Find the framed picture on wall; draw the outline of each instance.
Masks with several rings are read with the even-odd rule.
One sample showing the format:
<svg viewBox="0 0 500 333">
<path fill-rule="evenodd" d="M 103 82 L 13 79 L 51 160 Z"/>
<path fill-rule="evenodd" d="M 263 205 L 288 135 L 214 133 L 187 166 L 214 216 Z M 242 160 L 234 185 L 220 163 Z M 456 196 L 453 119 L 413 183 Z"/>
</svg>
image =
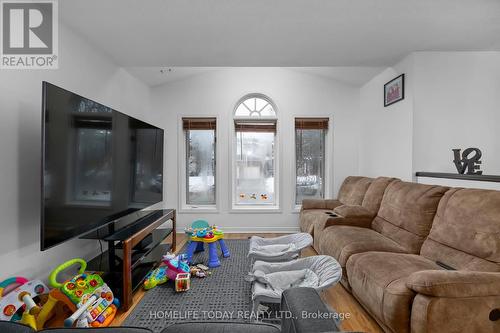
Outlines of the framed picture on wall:
<svg viewBox="0 0 500 333">
<path fill-rule="evenodd" d="M 385 84 L 384 85 L 384 107 L 388 106 L 404 99 L 404 79 L 405 73 L 398 76 Z"/>
</svg>

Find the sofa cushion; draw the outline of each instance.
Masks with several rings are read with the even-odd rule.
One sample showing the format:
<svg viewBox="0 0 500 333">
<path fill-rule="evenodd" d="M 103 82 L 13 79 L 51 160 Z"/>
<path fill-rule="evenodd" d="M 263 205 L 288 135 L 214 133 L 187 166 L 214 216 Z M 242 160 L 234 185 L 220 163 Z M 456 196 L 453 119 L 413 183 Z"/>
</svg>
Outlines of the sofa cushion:
<svg viewBox="0 0 500 333">
<path fill-rule="evenodd" d="M 338 199 L 342 204 L 353 205 L 361 205 L 367 190 L 373 180 L 372 178 L 356 176 L 348 176 L 342 184 L 338 194 Z"/>
<path fill-rule="evenodd" d="M 389 184 L 386 190 L 378 213 L 372 223 L 372 228 L 378 232 L 390 238 L 406 249 L 408 253 L 418 254 L 424 241 L 430 230 L 440 200 L 447 190 L 446 187 L 398 181 L 394 181 Z"/>
<path fill-rule="evenodd" d="M 360 226 L 369 228 L 373 219 L 374 214 L 362 206 L 354 205 L 343 205 L 335 208 L 332 214 L 326 214 L 315 223 L 313 232 L 314 238 L 313 246 L 316 251 L 320 253 L 319 245 L 324 234 L 324 230 L 327 223 L 333 225 L 345 225 Z"/>
<path fill-rule="evenodd" d="M 352 255 L 347 262 L 347 274 L 353 294 L 376 320 L 381 323 L 392 332 L 402 333 L 410 332 L 410 323 L 411 305 L 416 293 L 407 287 L 406 283 L 410 275 L 415 272 L 425 270 L 442 269 L 432 261 L 417 255 L 409 254 L 374 252 L 368 252 Z"/>
<path fill-rule="evenodd" d="M 327 213 L 333 213 L 333 210 L 321 209 L 311 209 L 309 210 L 302 210 L 300 213 L 300 228 L 301 232 L 306 232 L 312 235 L 314 231 L 314 227 L 316 224 L 320 224 L 324 225 L 329 216 Z"/>
<path fill-rule="evenodd" d="M 396 178 L 382 177 L 378 177 L 372 181 L 366 192 L 361 205 L 362 206 L 373 213 L 373 215 L 376 215 L 380 207 L 382 199 L 386 189 L 390 183 L 397 180 Z"/>
<path fill-rule="evenodd" d="M 433 261 L 440 261 L 456 269 L 465 270 L 492 271 L 500 272 L 500 191 L 472 189 L 465 189 L 453 188 L 446 193 L 440 203 L 430 233 L 421 250 L 421 255 Z"/>
<path fill-rule="evenodd" d="M 376 212 L 371 211 L 366 208 L 362 206 L 356 205 L 344 205 L 336 207 L 333 211 L 334 213 L 342 217 L 363 218 L 372 218 L 375 216 Z"/>
<path fill-rule="evenodd" d="M 384 236 L 368 228 L 363 228 L 347 226 L 332 226 L 325 229 L 320 241 L 319 248 L 319 253 L 329 255 L 335 258 L 341 264 L 343 275 L 341 282 L 346 288 L 350 288 L 346 275 L 346 263 L 350 256 L 357 253 L 361 253 L 370 251 L 391 252 L 405 253 L 405 250 L 395 242 Z"/>
<path fill-rule="evenodd" d="M 260 323 L 225 322 L 217 322 L 213 321 L 211 322 L 183 322 L 174 324 L 164 329 L 161 333 L 194 333 L 192 332 L 207 333 L 241 332 L 244 333 L 279 333 L 280 329 L 275 326 L 270 324 Z"/>
<path fill-rule="evenodd" d="M 34 333 L 36 332 L 32 328 L 17 322 L 4 321 L 0 321 L 0 332 L 13 333 Z"/>
</svg>

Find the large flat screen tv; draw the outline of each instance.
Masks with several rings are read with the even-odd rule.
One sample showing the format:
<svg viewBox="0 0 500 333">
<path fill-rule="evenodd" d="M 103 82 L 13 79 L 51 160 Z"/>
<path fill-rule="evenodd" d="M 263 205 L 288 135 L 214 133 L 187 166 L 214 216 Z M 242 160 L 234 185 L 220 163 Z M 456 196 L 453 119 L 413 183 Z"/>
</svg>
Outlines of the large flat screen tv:
<svg viewBox="0 0 500 333">
<path fill-rule="evenodd" d="M 43 81 L 42 156 L 42 168 L 41 250 L 45 250 L 68 240 L 96 229 L 127 215 L 162 201 L 163 179 L 163 130 L 157 127 L 139 120 L 49 83 Z"/>
</svg>

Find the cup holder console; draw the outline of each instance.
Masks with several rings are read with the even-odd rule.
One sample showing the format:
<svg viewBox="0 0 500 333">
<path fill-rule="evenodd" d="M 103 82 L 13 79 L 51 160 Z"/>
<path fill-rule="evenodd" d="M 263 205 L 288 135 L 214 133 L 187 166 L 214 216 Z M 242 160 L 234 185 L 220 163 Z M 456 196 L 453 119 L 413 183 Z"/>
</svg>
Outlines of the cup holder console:
<svg viewBox="0 0 500 333">
<path fill-rule="evenodd" d="M 490 312 L 489 317 L 490 321 L 495 321 L 500 320 L 500 309 L 495 309 Z"/>
</svg>

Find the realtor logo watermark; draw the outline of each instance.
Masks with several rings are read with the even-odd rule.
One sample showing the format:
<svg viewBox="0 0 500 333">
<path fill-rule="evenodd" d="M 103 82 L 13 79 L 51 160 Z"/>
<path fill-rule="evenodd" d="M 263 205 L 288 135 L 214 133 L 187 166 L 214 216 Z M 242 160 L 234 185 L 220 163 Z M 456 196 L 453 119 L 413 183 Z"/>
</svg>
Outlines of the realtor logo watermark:
<svg viewBox="0 0 500 333">
<path fill-rule="evenodd" d="M 0 35 L 1 41 L 0 64 L 0 69 L 58 69 L 58 5 L 57 0 L 20 0 L 16 1 L 10 0 L 0 0 L 0 6 L 1 30 Z"/>
</svg>

